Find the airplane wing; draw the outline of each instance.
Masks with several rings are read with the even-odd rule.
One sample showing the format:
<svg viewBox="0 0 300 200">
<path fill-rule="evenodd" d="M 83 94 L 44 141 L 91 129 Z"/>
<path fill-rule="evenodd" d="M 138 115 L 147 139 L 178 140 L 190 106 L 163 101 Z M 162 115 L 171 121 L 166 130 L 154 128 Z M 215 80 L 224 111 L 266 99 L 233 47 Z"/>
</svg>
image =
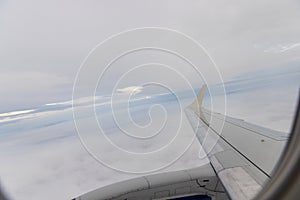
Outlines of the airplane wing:
<svg viewBox="0 0 300 200">
<path fill-rule="evenodd" d="M 201 107 L 206 87 L 204 84 L 197 98 L 191 105 L 186 108 L 186 114 L 195 132 L 197 137 L 210 161 L 213 168 L 231 199 L 235 200 L 252 199 L 261 189 L 266 181 L 268 181 L 276 164 L 278 161 L 289 136 L 285 133 L 272 130 L 248 123 L 240 119 L 233 118 L 217 113 L 211 112 Z M 221 132 L 216 131 L 222 122 L 224 127 Z"/>
<path fill-rule="evenodd" d="M 185 110 L 186 115 L 202 147 L 210 162 L 209 164 L 199 167 L 191 169 L 144 176 L 109 185 L 84 194 L 71 200 L 135 200 L 154 199 L 158 200 L 167 199 L 181 199 L 224 200 L 228 199 L 237 200 L 248 200 L 253 198 L 260 190 L 266 181 L 268 181 L 285 145 L 288 134 L 272 130 L 248 123 L 240 119 L 233 118 L 209 111 L 201 106 L 205 92 L 206 86 L 204 85 L 201 89 L 196 100 L 189 106 Z M 221 122 L 224 126 L 220 134 L 217 130 Z"/>
</svg>

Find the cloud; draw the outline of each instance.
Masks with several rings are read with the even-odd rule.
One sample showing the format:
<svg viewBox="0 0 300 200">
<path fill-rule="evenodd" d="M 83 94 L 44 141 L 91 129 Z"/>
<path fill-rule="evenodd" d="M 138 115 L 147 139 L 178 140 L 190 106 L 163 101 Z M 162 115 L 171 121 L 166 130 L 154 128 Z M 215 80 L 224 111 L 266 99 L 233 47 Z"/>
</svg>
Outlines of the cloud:
<svg viewBox="0 0 300 200">
<path fill-rule="evenodd" d="M 5 112 L 13 110 L 26 109 L 42 105 L 48 102 L 52 102 L 57 100 L 61 100 L 66 98 L 70 99 L 71 95 L 71 89 L 72 81 L 65 77 L 59 76 L 53 73 L 43 73 L 35 71 L 27 71 L 25 72 L 21 70 L 20 71 L 8 71 L 0 73 L 0 85 L 2 85 L 0 92 L 1 96 L 6 97 L 0 99 L 0 106 L 1 104 L 0 112 Z"/>
<path fill-rule="evenodd" d="M 17 115 L 29 113 L 34 111 L 34 109 L 30 109 L 32 110 L 27 110 L 15 111 L 4 113 L 0 113 L 0 117 L 7 117 Z"/>
<path fill-rule="evenodd" d="M 103 166 L 93 159 L 83 148 L 77 136 L 72 116 L 72 110 L 63 103 L 63 108 L 59 102 L 47 106 L 33 109 L 37 117 L 33 116 L 30 112 L 11 117 L 28 116 L 13 124 L 0 123 L 0 157 L 4 162 L 0 166 L 1 183 L 13 199 L 69 199 L 73 197 L 105 185 L 138 176 L 131 174 L 121 173 Z M 293 120 L 299 82 L 299 68 L 281 68 L 271 71 L 249 73 L 239 76 L 225 84 L 228 93 L 227 98 L 227 111 L 229 116 L 237 117 L 256 124 L 279 130 L 288 132 Z M 146 152 L 154 150 L 167 143 L 174 134 L 180 113 L 176 100 L 171 94 L 164 93 L 145 98 L 140 98 L 138 103 L 131 108 L 132 119 L 139 125 L 150 124 L 148 110 L 151 105 L 159 103 L 165 106 L 168 114 L 168 125 L 161 136 L 153 140 L 138 142 L 130 139 L 119 130 L 114 123 L 110 113 L 106 110 L 105 103 L 110 98 L 102 97 L 97 98 L 98 103 L 104 103 L 97 112 L 100 123 L 107 136 L 116 144 L 125 149 L 140 152 Z M 91 128 L 87 132 L 91 141 L 96 141 L 105 159 L 113 164 L 127 168 L 134 166 L 140 169 L 146 169 L 150 166 L 163 164 L 168 162 L 170 158 L 178 153 L 178 147 L 188 142 L 194 134 L 186 121 L 182 126 L 184 131 L 179 136 L 177 145 L 157 158 L 150 158 L 141 163 L 132 158 L 120 156 L 120 152 L 95 137 L 97 133 Z M 175 163 L 162 171 L 167 171 L 183 169 L 194 167 L 208 161 L 197 159 L 201 147 L 196 140 L 187 152 Z M 139 136 L 149 136 L 149 130 L 138 131 L 128 119 L 124 109 L 121 106 L 118 115 L 122 116 L 122 127 L 126 130 Z M 149 114 L 155 121 L 149 125 L 159 126 L 164 117 L 159 110 L 155 110 Z M 93 101 L 87 101 L 88 97 L 83 103 L 78 105 L 84 111 L 92 106 Z M 89 124 L 92 120 L 90 115 L 84 115 L 78 120 L 84 120 Z M 188 105 L 193 99 L 188 95 L 183 104 Z M 204 105 L 209 108 L 207 96 Z M 213 96 L 216 98 L 222 100 L 219 96 Z"/>
<path fill-rule="evenodd" d="M 296 50 L 295 48 L 299 47 L 300 45 L 299 41 L 298 43 L 286 44 L 277 44 L 276 46 L 272 46 L 268 48 L 267 48 L 263 51 L 267 53 L 271 52 L 276 53 L 280 53 L 285 52 L 291 50 Z M 256 45 L 257 48 L 260 45 Z"/>
<path fill-rule="evenodd" d="M 50 111 L 47 115 L 41 116 L 32 123 L 30 119 L 25 119 L 18 125 L 6 127 L 6 131 L 17 126 L 23 127 L 29 124 L 30 129 L 17 129 L 9 134 L 1 135 L 0 146 L 0 158 L 5 161 L 0 167 L 1 181 L 10 196 L 14 199 L 70 199 L 75 196 L 108 184 L 130 178 L 136 177 L 136 175 L 121 173 L 103 166 L 93 159 L 83 148 L 78 138 L 71 116 L 62 114 L 62 112 L 53 114 Z M 168 162 L 170 158 L 179 153 L 178 149 L 180 145 L 189 142 L 194 133 L 193 133 L 186 120 L 184 131 L 179 136 L 177 146 L 168 151 L 166 156 L 156 157 L 145 162 L 140 162 L 121 156 L 117 150 L 106 145 L 103 141 L 99 141 L 99 146 L 107 149 L 102 151 L 105 159 L 111 160 L 116 164 L 120 164 L 124 167 L 135 166 L 141 169 L 145 169 L 152 165 L 160 165 Z M 152 141 L 137 143 L 126 137 L 121 135 L 122 133 L 114 127 L 105 130 L 110 139 L 122 147 L 136 151 L 144 152 L 153 150 L 166 143 L 175 132 L 171 130 L 174 123 L 164 131 L 165 136 L 156 139 Z M 194 142 L 190 149 L 173 165 L 163 171 L 176 170 L 193 167 L 208 161 L 198 159 L 199 143 Z M 144 107 L 136 109 L 135 115 L 142 120 Z M 178 112 L 176 113 L 170 113 L 169 120 L 178 118 Z M 69 120 L 57 124 L 52 122 L 60 119 L 67 119 Z M 126 124 L 127 130 L 131 130 L 132 124 Z M 172 103 L 168 102 L 171 110 L 175 110 Z M 111 120 L 101 121 L 106 124 L 111 124 Z M 90 121 L 89 116 L 79 119 Z M 50 122 L 54 123 L 48 127 L 44 125 Z M 160 120 L 159 116 L 155 115 L 156 120 Z M 145 131 L 139 134 L 149 134 Z M 34 128 L 38 124 L 42 126 Z M 91 129 L 91 133 L 95 132 Z M 63 186 L 64 190 L 60 190 Z M 92 136 L 90 139 L 94 140 Z"/>
<path fill-rule="evenodd" d="M 129 86 L 131 87 L 120 88 L 122 89 L 117 89 L 117 92 L 120 93 L 131 94 L 135 94 L 140 93 L 143 89 L 143 87 L 139 86 Z"/>
</svg>

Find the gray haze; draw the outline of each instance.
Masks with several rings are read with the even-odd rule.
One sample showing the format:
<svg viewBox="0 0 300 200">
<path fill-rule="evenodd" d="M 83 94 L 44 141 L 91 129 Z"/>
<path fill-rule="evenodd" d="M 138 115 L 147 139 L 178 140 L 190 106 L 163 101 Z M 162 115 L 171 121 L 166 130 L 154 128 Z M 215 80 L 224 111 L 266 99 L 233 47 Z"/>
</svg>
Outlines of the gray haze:
<svg viewBox="0 0 300 200">
<path fill-rule="evenodd" d="M 227 98 L 227 114 L 260 125 L 288 133 L 291 127 L 298 96 L 300 81 L 300 6 L 299 0 L 276 0 L 232 1 L 186 0 L 179 1 L 169 0 L 142 1 L 138 0 L 103 1 L 99 0 L 27 0 L 1 0 L 0 5 L 0 158 L 0 182 L 12 199 L 38 200 L 43 199 L 68 199 L 102 186 L 133 177 L 137 175 L 123 173 L 110 169 L 100 164 L 87 153 L 80 142 L 74 125 L 71 102 L 73 85 L 77 71 L 84 59 L 95 46 L 112 35 L 128 29 L 147 27 L 159 27 L 177 30 L 192 37 L 204 46 L 218 66 L 224 81 Z M 196 93 L 203 82 L 187 64 L 167 54 L 156 54 L 150 51 L 133 54 L 115 64 L 105 78 L 100 90 L 96 92 L 97 117 L 104 127 L 105 134 L 123 148 L 140 152 L 152 151 L 165 144 L 175 135 L 174 126 L 167 126 L 162 137 L 143 143 L 134 143 L 124 136 L 111 119 L 111 113 L 108 113 L 112 87 L 123 72 L 136 64 L 148 63 L 152 60 L 167 63 L 187 78 Z M 168 112 L 167 118 L 172 125 L 178 124 L 178 118 L 182 111 L 167 91 L 158 87 L 144 87 L 137 84 L 146 79 L 164 80 L 172 85 L 176 92 L 184 95 L 191 90 L 168 71 L 151 71 L 143 70 L 148 72 L 142 76 L 134 74 L 116 89 L 116 94 L 122 97 L 133 91 L 137 93 L 135 107 L 132 111 L 132 119 L 140 125 L 148 124 L 150 113 L 159 125 L 164 116 L 159 108 L 148 114 L 149 105 L 162 104 Z M 108 146 L 102 153 L 104 158 L 124 167 L 136 167 L 142 169 L 157 165 L 168 164 L 170 157 L 179 153 L 177 148 L 172 148 L 157 158 L 155 163 L 148 159 L 143 162 L 136 162 L 120 156 L 118 152 Z M 207 159 L 199 159 L 200 144 L 196 140 L 181 158 L 163 170 L 167 171 L 191 168 L 206 163 Z M 176 144 L 180 146 L 192 140 L 194 134 L 185 120 Z M 90 98 L 80 98 L 77 105 L 83 109 L 81 120 L 91 121 L 91 117 L 83 110 L 93 106 Z M 221 107 L 224 95 L 216 93 L 214 97 L 216 101 L 216 111 Z M 213 70 L 204 64 L 204 60 L 198 67 L 210 76 Z M 135 126 L 121 117 L 125 129 L 134 130 Z M 186 95 L 182 106 L 186 106 L 193 101 L 193 97 Z M 178 41 L 171 37 L 161 38 L 177 45 Z M 221 85 L 218 79 L 210 88 L 217 88 Z M 209 98 L 206 94 L 204 105 L 209 107 Z M 117 113 L 123 118 L 123 109 L 121 105 Z M 147 131 L 137 133 L 148 135 Z M 197 56 L 199 52 L 189 52 Z M 96 133 L 92 129 L 88 134 Z M 129 44 L 134 41 L 125 41 Z M 98 66 L 103 69 L 103 65 Z"/>
<path fill-rule="evenodd" d="M 222 76 L 226 80 L 242 72 L 265 68 L 270 70 L 275 64 L 287 65 L 291 61 L 299 63 L 300 39 L 300 3 L 296 0 L 280 0 L 274 1 L 262 0 L 245 2 L 235 1 L 147 1 L 100 1 L 80 0 L 26 1 L 2 0 L 0 4 L 0 83 L 3 87 L 0 87 L 0 111 L 4 112 L 12 110 L 26 109 L 38 105 L 71 99 L 72 86 L 78 67 L 91 49 L 106 38 L 121 31 L 141 27 L 164 27 L 177 30 L 189 35 L 205 46 L 221 70 Z"/>
</svg>

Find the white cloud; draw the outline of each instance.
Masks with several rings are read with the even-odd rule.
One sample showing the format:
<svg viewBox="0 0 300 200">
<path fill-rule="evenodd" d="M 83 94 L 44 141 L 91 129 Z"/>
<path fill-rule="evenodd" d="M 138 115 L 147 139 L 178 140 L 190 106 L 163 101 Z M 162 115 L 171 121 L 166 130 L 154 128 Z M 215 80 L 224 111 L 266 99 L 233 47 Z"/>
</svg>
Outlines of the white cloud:
<svg viewBox="0 0 300 200">
<path fill-rule="evenodd" d="M 280 53 L 285 52 L 291 50 L 297 50 L 294 48 L 300 47 L 300 43 L 295 43 L 291 44 L 278 44 L 265 49 L 264 52 L 269 53 L 269 52 L 276 53 Z"/>
<path fill-rule="evenodd" d="M 118 94 L 119 93 L 134 94 L 140 93 L 143 89 L 143 87 L 139 86 L 129 86 L 131 87 L 120 88 L 122 89 L 117 89 Z"/>
<path fill-rule="evenodd" d="M 22 199 L 26 200 L 39 199 L 69 199 L 96 188 L 115 182 L 134 177 L 135 175 L 117 172 L 107 168 L 95 161 L 83 148 L 79 141 L 72 120 L 62 123 L 45 127 L 19 131 L 5 136 L 1 135 L 0 156 L 1 160 L 6 160 L 0 167 L 1 181 L 9 194 L 14 199 Z M 121 163 L 124 167 L 133 165 L 137 166 L 141 169 L 149 168 L 151 165 L 167 163 L 170 158 L 178 153 L 179 142 L 175 148 L 169 150 L 168 156 L 155 157 L 155 162 L 149 160 L 144 162 L 130 161 L 125 157 L 120 157 L 119 152 L 112 148 L 108 147 L 104 152 L 105 158 L 114 160 L 116 163 Z M 154 149 L 168 141 L 166 138 L 136 145 L 129 139 L 125 137 L 120 137 L 120 133 L 115 129 L 111 129 L 107 134 L 122 147 L 137 151 L 146 151 Z M 165 170 L 169 171 L 193 167 L 207 161 L 198 159 L 198 154 L 200 147 L 198 142 L 194 142 L 190 149 L 176 162 Z M 187 131 L 178 138 L 181 143 L 188 142 L 194 133 L 191 131 Z M 174 131 L 167 130 L 163 133 L 174 134 Z M 44 117 L 44 120 L 53 121 L 53 119 Z M 177 114 L 169 116 L 172 118 L 177 118 Z M 99 141 L 99 146 L 103 146 L 103 142 Z M 54 118 L 59 118 L 59 115 Z"/>
<path fill-rule="evenodd" d="M 0 113 L 0 117 L 7 117 L 16 115 L 25 114 L 31 112 L 35 111 L 33 110 L 35 109 L 31 109 L 29 110 L 25 110 L 15 111 L 3 113 Z"/>
</svg>

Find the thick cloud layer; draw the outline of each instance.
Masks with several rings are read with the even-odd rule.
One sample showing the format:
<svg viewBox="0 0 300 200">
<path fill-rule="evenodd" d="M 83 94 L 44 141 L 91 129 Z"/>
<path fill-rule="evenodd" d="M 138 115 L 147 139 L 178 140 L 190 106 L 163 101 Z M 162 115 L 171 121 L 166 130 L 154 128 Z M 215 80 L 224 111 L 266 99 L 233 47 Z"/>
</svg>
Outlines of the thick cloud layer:
<svg viewBox="0 0 300 200">
<path fill-rule="evenodd" d="M 83 147 L 80 141 L 75 128 L 72 115 L 71 102 L 57 102 L 28 110 L 10 113 L 4 113 L 0 115 L 0 128 L 1 134 L 0 157 L 3 162 L 0 167 L 1 181 L 10 196 L 14 199 L 69 199 L 73 197 L 105 185 L 137 176 L 137 175 L 119 172 L 108 168 L 95 160 Z M 227 114 L 234 117 L 238 117 L 250 122 L 289 133 L 292 122 L 298 96 L 299 76 L 299 68 L 280 68 L 272 71 L 245 74 L 225 83 L 227 94 Z M 165 93 L 154 96 L 139 95 L 131 106 L 132 118 L 138 125 L 145 125 L 149 123 L 147 111 L 150 106 L 158 103 L 164 106 L 168 112 L 167 117 L 172 126 L 167 126 L 162 132 L 162 136 L 152 140 L 144 140 L 138 143 L 130 138 L 126 137 L 116 126 L 109 112 L 110 97 L 96 97 L 97 115 L 106 135 L 117 145 L 128 150 L 138 152 L 147 152 L 152 151 L 167 143 L 175 134 L 173 130 L 177 123 L 181 111 L 178 107 L 178 103 L 172 94 Z M 102 140 L 97 142 L 102 150 L 103 158 L 118 166 L 123 166 L 125 170 L 132 166 L 141 169 L 168 164 L 173 155 L 177 154 L 180 146 L 189 142 L 193 138 L 194 134 L 185 117 L 182 126 L 184 134 L 179 134 L 176 147 L 171 148 L 153 161 L 151 157 L 143 162 L 139 162 L 122 156 L 115 149 L 105 145 Z M 207 159 L 199 159 L 200 145 L 195 140 L 183 156 L 170 166 L 160 171 L 166 171 L 190 168 L 206 163 Z M 89 98 L 78 101 L 78 106 L 85 109 L 93 105 L 93 101 Z M 132 123 L 127 123 L 124 117 L 123 128 L 135 134 Z M 150 112 L 153 119 L 159 121 L 163 121 L 164 115 L 154 112 Z M 184 107 L 193 101 L 188 95 L 183 103 Z M 124 113 L 124 104 L 119 100 L 119 113 Z M 91 116 L 84 114 L 80 120 L 92 121 Z M 209 94 L 206 94 L 204 106 L 209 108 Z M 139 132 L 141 136 L 150 132 Z M 216 98 L 222 100 L 221 96 L 213 96 Z M 154 122 L 151 126 L 157 126 Z M 96 132 L 91 129 L 90 133 Z"/>
</svg>

